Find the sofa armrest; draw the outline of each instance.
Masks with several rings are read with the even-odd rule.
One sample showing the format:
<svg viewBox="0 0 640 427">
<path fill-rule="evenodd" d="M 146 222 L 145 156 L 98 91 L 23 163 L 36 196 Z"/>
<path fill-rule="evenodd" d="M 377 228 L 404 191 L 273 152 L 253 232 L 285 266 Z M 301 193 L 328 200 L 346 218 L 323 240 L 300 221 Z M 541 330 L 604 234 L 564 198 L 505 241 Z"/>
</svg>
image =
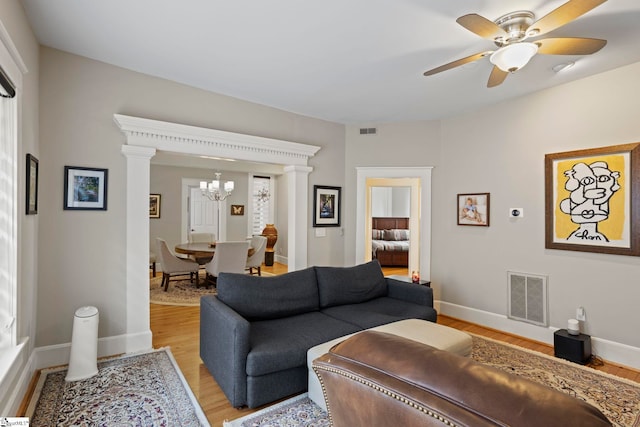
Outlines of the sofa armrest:
<svg viewBox="0 0 640 427">
<path fill-rule="evenodd" d="M 433 290 L 429 287 L 406 282 L 390 278 L 385 278 L 388 286 L 388 297 L 418 304 L 425 305 L 429 307 L 433 307 Z"/>
<path fill-rule="evenodd" d="M 200 356 L 205 365 L 223 391 L 233 407 L 240 407 L 246 404 L 247 394 L 247 385 L 246 362 L 250 347 L 249 337 L 250 331 L 250 323 L 237 313 L 214 296 L 205 296 L 201 298 L 200 311 Z"/>
</svg>

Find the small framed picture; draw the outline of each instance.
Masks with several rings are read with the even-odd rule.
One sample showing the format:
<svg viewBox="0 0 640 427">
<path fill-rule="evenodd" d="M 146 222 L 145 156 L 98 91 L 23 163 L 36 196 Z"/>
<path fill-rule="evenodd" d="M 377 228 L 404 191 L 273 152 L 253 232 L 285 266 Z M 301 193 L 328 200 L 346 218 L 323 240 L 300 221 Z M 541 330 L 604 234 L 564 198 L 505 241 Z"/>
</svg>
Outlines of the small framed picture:
<svg viewBox="0 0 640 427">
<path fill-rule="evenodd" d="M 38 172 L 39 162 L 32 154 L 27 154 L 26 157 L 26 215 L 38 214 L 38 178 L 39 170 Z"/>
<path fill-rule="evenodd" d="M 314 208 L 313 227 L 340 227 L 341 209 L 341 187 L 320 186 L 316 185 L 314 188 Z"/>
<path fill-rule="evenodd" d="M 107 210 L 107 192 L 108 170 L 104 169 L 69 166 L 65 166 L 64 187 L 64 210 Z"/>
<path fill-rule="evenodd" d="M 240 216 L 244 215 L 244 205 L 231 205 L 231 215 L 236 215 Z"/>
<path fill-rule="evenodd" d="M 471 193 L 467 194 L 457 194 L 457 225 L 480 226 L 489 226 L 490 212 L 490 193 Z"/>
<path fill-rule="evenodd" d="M 160 218 L 161 206 L 161 195 L 159 194 L 150 194 L 149 197 L 149 217 L 152 218 Z"/>
</svg>

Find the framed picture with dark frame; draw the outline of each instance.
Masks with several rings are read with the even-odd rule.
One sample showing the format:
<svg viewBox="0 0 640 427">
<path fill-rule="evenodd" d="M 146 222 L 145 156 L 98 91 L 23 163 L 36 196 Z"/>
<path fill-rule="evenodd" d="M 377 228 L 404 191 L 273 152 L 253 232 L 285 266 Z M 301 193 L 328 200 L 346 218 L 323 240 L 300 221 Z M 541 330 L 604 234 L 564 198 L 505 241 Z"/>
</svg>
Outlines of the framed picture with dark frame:
<svg viewBox="0 0 640 427">
<path fill-rule="evenodd" d="M 341 211 L 341 187 L 324 186 L 314 185 L 314 206 L 313 227 L 340 227 Z"/>
<path fill-rule="evenodd" d="M 68 166 L 64 166 L 64 202 L 63 206 L 64 210 L 107 210 L 107 195 L 108 169 Z"/>
<path fill-rule="evenodd" d="M 149 197 L 149 217 L 152 218 L 160 218 L 161 208 L 161 195 L 159 194 L 150 194 Z"/>
<path fill-rule="evenodd" d="M 636 256 L 640 256 L 640 142 L 621 145 L 549 154 L 545 155 L 545 248 L 556 249 Z"/>
<path fill-rule="evenodd" d="M 481 226 L 488 227 L 490 222 L 490 193 L 466 193 L 457 195 L 457 225 L 474 226 Z"/>
<path fill-rule="evenodd" d="M 39 164 L 39 160 L 29 153 L 26 156 L 26 181 L 25 185 L 26 189 L 26 215 L 38 214 L 38 186 Z"/>
<path fill-rule="evenodd" d="M 244 215 L 244 205 L 231 205 L 231 215 L 236 216 L 240 216 Z"/>
</svg>

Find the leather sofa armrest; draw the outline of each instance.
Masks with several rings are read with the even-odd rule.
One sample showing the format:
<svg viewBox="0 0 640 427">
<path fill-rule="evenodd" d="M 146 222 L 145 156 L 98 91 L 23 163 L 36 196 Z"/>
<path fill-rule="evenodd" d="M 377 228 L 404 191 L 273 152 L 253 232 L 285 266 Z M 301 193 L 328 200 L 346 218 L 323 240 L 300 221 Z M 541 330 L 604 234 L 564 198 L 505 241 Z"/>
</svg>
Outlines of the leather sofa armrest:
<svg viewBox="0 0 640 427">
<path fill-rule="evenodd" d="M 247 381 L 246 366 L 247 358 L 250 348 L 249 338 L 250 332 L 250 322 L 241 316 L 214 296 L 206 296 L 201 298 L 200 311 L 200 356 L 206 366 L 233 406 L 240 407 L 247 404 Z"/>
<path fill-rule="evenodd" d="M 388 295 L 389 297 L 405 301 L 428 306 L 433 308 L 433 289 L 427 286 L 423 286 L 390 278 L 385 278 L 388 286 Z"/>
<path fill-rule="evenodd" d="M 373 331 L 364 331 L 334 346 L 330 352 L 313 361 L 313 367 L 320 379 L 332 425 L 340 427 L 403 425 L 440 426 L 448 425 L 481 427 L 490 426 L 610 426 L 611 424 L 599 410 L 583 401 L 545 386 L 451 353 L 436 349 L 424 344 L 394 335 Z"/>
</svg>

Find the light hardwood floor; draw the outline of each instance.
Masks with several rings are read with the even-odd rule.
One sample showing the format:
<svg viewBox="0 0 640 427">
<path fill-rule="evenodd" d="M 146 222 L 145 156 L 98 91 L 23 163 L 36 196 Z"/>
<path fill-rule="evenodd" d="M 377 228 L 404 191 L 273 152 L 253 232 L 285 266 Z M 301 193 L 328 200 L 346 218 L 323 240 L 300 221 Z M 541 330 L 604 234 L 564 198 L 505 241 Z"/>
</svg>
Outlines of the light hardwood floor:
<svg viewBox="0 0 640 427">
<path fill-rule="evenodd" d="M 212 426 L 221 426 L 223 421 L 235 419 L 256 411 L 245 408 L 239 409 L 232 408 L 223 393 L 201 361 L 199 355 L 199 307 L 168 306 L 151 304 L 150 317 L 154 348 L 170 347 L 173 354 L 188 383 L 203 409 Z M 438 316 L 438 323 L 473 333 L 552 355 L 554 350 L 551 346 L 444 316 Z M 635 381 L 640 382 L 640 371 L 619 366 L 607 362 L 594 368 Z M 272 267 L 263 267 L 263 270 L 274 274 L 281 274 L 287 271 L 286 266 L 277 263 Z M 385 274 L 406 274 L 406 269 L 385 269 Z M 27 400 L 22 404 L 26 409 Z"/>
</svg>

